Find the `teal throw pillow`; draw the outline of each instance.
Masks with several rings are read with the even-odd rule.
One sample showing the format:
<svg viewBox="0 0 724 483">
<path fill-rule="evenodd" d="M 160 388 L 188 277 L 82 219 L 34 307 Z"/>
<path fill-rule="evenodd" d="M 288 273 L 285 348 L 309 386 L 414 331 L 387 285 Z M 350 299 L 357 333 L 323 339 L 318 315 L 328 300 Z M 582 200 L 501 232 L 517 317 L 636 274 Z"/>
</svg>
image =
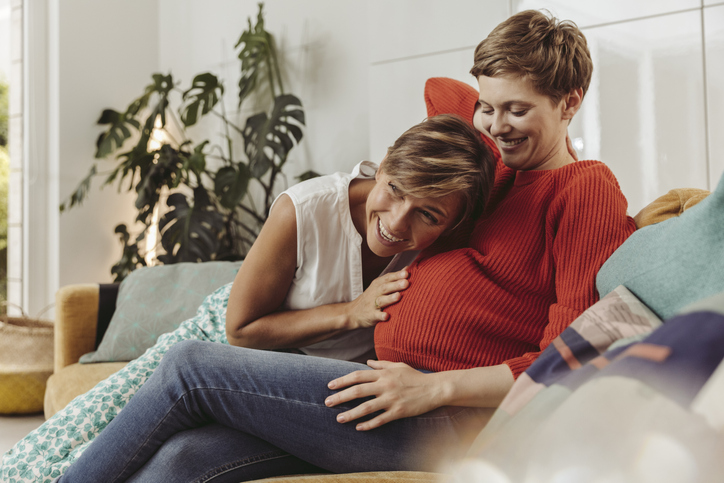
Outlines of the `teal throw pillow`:
<svg viewBox="0 0 724 483">
<path fill-rule="evenodd" d="M 597 287 L 601 298 L 621 284 L 628 289 L 662 319 L 667 319 L 677 314 L 682 308 L 699 300 L 724 291 L 724 175 L 714 192 L 699 203 L 676 217 L 641 229 L 632 234 L 606 262 L 599 271 L 597 278 Z"/>
<path fill-rule="evenodd" d="M 206 297 L 220 287 L 233 281 L 242 262 L 215 262 L 187 263 L 140 268 L 131 273 L 120 285 L 115 310 L 107 330 L 97 350 L 81 357 L 80 363 L 130 361 L 142 355 L 149 347 L 153 346 L 160 335 L 174 330 L 184 321 L 194 316 L 198 308 Z"/>
</svg>

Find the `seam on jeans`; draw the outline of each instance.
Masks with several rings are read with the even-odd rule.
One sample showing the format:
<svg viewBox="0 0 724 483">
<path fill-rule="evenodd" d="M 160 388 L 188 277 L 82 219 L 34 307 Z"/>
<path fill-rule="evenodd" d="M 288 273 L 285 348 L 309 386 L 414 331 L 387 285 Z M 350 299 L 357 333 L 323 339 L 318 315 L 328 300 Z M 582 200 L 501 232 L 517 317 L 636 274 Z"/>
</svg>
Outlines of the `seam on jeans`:
<svg viewBox="0 0 724 483">
<path fill-rule="evenodd" d="M 183 399 L 187 393 L 185 393 L 183 397 L 182 395 L 171 407 L 139 446 L 135 453 L 131 457 L 120 471 L 118 476 L 114 479 L 112 483 L 115 483 L 119 481 L 119 476 L 123 474 L 131 463 L 135 460 L 144 447 L 148 442 L 152 435 L 165 421 L 169 416 L 169 415 L 175 408 L 179 403 L 183 402 Z"/>
<path fill-rule="evenodd" d="M 193 392 L 204 390 L 222 391 L 232 393 L 239 393 L 255 397 L 278 400 L 314 407 L 329 408 L 323 404 L 310 402 L 270 395 L 261 394 L 254 392 L 246 391 L 238 389 L 221 388 L 205 386 L 205 387 L 192 388 L 185 392 L 182 398 Z"/>
<path fill-rule="evenodd" d="M 239 468 L 263 462 L 284 458 L 290 457 L 290 454 L 279 451 L 280 452 L 269 452 L 225 464 L 209 471 L 192 482 L 190 483 L 205 483 L 211 481 L 217 477 Z"/>
</svg>

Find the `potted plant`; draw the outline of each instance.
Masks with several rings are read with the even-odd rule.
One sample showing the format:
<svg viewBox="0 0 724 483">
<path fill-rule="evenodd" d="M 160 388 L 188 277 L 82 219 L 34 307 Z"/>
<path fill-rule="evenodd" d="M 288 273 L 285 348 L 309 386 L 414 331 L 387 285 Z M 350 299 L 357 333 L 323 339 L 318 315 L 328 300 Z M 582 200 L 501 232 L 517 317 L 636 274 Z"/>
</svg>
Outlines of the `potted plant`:
<svg viewBox="0 0 724 483">
<path fill-rule="evenodd" d="M 105 175 L 103 186 L 116 183 L 119 189 L 136 190 L 137 220 L 144 227 L 133 235 L 123 223 L 115 228 L 123 247 L 122 257 L 111 269 L 116 281 L 120 281 L 135 268 L 146 265 L 145 239 L 155 229 L 154 212 L 167 192 L 165 212 L 158 217 L 158 231 L 163 252 L 153 261 L 167 264 L 185 261 L 236 260 L 244 258 L 266 219 L 277 190 L 277 184 L 290 152 L 302 140 L 305 117 L 300 99 L 285 92 L 273 37 L 264 27 L 263 4 L 259 4 L 259 12 L 254 26 L 251 19 L 236 45 L 241 66 L 241 79 L 239 83 L 239 107 L 252 93 L 269 92 L 269 108 L 248 117 L 242 127 L 227 115 L 223 102 L 224 85 L 218 77 L 209 72 L 196 75 L 188 89 L 181 89 L 170 74 L 155 73 L 142 95 L 131 102 L 123 112 L 105 108 L 97 123 L 106 127 L 97 140 L 95 157 L 101 159 L 122 150 L 128 140 L 137 139 L 134 145 L 116 156 L 114 168 L 108 173 L 100 173 L 96 162 L 77 188 L 60 207 L 61 212 L 81 203 L 87 195 L 93 177 Z M 223 146 L 206 139 L 196 141 L 191 139 L 187 129 L 208 116 L 220 118 L 223 128 Z M 164 133 L 163 141 L 154 143 L 153 139 L 158 132 Z M 244 143 L 241 157 L 234 148 L 239 142 Z M 299 180 L 317 175 L 308 171 Z"/>
</svg>

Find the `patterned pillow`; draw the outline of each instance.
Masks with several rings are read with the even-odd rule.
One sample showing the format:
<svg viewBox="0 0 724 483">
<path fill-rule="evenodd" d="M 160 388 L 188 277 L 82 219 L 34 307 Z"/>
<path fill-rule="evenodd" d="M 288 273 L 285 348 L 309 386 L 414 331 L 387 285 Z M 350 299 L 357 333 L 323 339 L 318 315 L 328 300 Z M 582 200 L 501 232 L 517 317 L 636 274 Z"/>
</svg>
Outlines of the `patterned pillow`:
<svg viewBox="0 0 724 483">
<path fill-rule="evenodd" d="M 129 361 L 138 357 L 154 344 L 159 336 L 176 329 L 183 321 L 193 317 L 206 296 L 220 287 L 233 281 L 242 262 L 207 262 L 203 263 L 183 263 L 137 269 L 120 284 L 116 308 L 108 328 L 97 350 L 81 357 L 80 363 Z"/>
<path fill-rule="evenodd" d="M 690 306 L 678 315 L 667 320 L 642 340 L 614 348 L 591 359 L 596 351 L 580 351 L 580 341 L 569 350 L 552 348 L 562 357 L 537 360 L 527 374 L 539 365 L 564 360 L 569 369 L 559 366 L 557 379 L 549 378 L 526 404 L 517 408 L 513 416 L 501 407 L 473 444 L 467 464 L 451 471 L 458 481 L 634 481 L 638 482 L 683 481 L 720 481 L 724 470 L 724 437 L 724 412 L 722 402 L 724 395 L 724 292 Z M 521 383 L 521 375 L 506 402 Z M 476 479 L 464 479 L 464 475 L 473 473 Z M 623 307 L 616 301 L 611 307 Z"/>
<path fill-rule="evenodd" d="M 585 311 L 558 337 L 554 340 L 524 374 L 520 376 L 500 406 L 501 410 L 511 417 L 523 407 L 539 392 L 575 370 L 581 368 L 608 350 L 623 345 L 642 339 L 661 324 L 660 319 L 623 286 L 619 286 L 605 297 Z"/>
</svg>

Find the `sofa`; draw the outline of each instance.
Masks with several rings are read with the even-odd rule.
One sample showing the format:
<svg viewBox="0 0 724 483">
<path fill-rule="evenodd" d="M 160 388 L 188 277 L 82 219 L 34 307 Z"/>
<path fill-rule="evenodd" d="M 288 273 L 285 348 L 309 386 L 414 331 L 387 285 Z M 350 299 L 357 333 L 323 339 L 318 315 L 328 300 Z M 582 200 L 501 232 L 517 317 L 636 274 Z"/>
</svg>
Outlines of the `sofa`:
<svg viewBox="0 0 724 483">
<path fill-rule="evenodd" d="M 62 287 L 56 294 L 55 357 L 54 373 L 48 381 L 45 397 L 45 415 L 47 419 L 64 407 L 76 396 L 89 390 L 97 383 L 124 367 L 126 362 L 110 362 L 80 363 L 81 357 L 92 362 L 94 353 L 98 353 L 111 320 L 116 313 L 116 303 L 120 298 L 118 285 L 80 284 Z M 680 189 L 673 190 L 650 204 L 634 217 L 639 228 L 660 223 L 676 217 L 706 198 L 709 193 L 702 190 Z M 331 482 L 421 482 L 444 481 L 451 476 L 441 474 L 417 472 L 380 472 L 340 475 L 322 475 L 283 477 L 274 480 L 284 482 L 320 481 Z M 189 277 L 183 270 L 195 270 L 193 266 L 175 268 L 168 266 L 145 269 L 147 274 L 154 273 L 158 278 L 150 281 L 151 285 L 176 284 L 165 270 L 181 270 L 175 277 Z M 514 388 L 517 395 L 509 406 L 519 404 L 519 393 L 531 394 L 529 377 L 525 374 Z M 126 292 L 124 298 L 133 301 L 142 295 Z M 154 293 L 150 300 L 162 301 L 164 297 Z M 148 288 L 142 286 L 140 294 L 147 295 Z M 484 447 L 483 443 L 477 442 L 477 448 Z M 230 267 L 232 273 L 239 267 Z M 217 276 L 213 281 L 220 283 Z"/>
</svg>

